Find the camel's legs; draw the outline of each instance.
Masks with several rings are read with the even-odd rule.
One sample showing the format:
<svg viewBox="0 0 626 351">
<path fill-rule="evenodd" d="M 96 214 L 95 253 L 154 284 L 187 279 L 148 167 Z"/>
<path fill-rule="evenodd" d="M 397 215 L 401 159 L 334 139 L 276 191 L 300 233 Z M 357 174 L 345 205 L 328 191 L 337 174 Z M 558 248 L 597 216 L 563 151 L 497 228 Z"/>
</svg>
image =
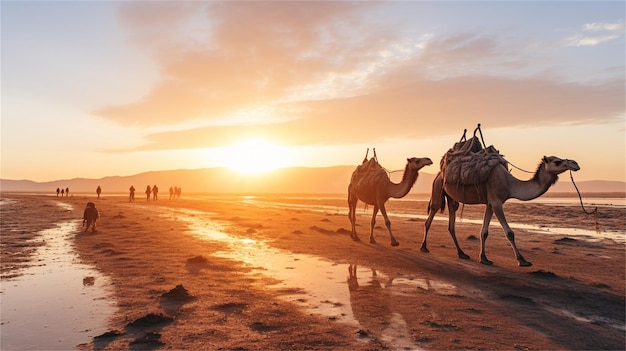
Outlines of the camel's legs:
<svg viewBox="0 0 626 351">
<path fill-rule="evenodd" d="M 356 206 L 358 201 L 359 200 L 355 198 L 350 194 L 349 193 L 348 202 L 349 208 L 349 212 L 348 216 L 351 223 L 351 238 L 356 241 L 360 241 L 356 233 Z"/>
<path fill-rule="evenodd" d="M 429 202 L 429 206 L 428 211 L 429 215 L 424 225 L 425 231 L 423 241 L 420 249 L 423 253 L 424 252 L 428 253 L 429 251 L 427 247 L 427 240 L 428 232 L 432 223 L 433 220 L 439 208 L 439 206 L 438 206 L 432 202 L 432 198 L 431 197 L 431 202 Z"/>
<path fill-rule="evenodd" d="M 480 235 L 481 241 L 480 258 L 480 262 L 487 265 L 491 265 L 494 263 L 487 259 L 485 251 L 485 243 L 488 236 L 488 229 L 493 215 L 493 211 L 490 205 L 486 205 L 483 222 Z"/>
<path fill-rule="evenodd" d="M 391 223 L 388 216 L 385 208 L 384 203 L 379 206 L 385 221 L 385 224 L 388 230 L 390 236 L 391 246 L 397 246 L 400 244 L 399 243 L 395 238 L 392 233 L 391 228 Z M 373 218 L 372 229 L 372 236 L 373 234 L 374 220 Z M 373 240 L 373 236 L 370 237 L 370 242 L 374 241 Z M 376 206 L 375 208 L 375 212 L 376 214 L 378 208 Z"/>
<path fill-rule="evenodd" d="M 370 224 L 370 233 L 369 242 L 373 244 L 376 244 L 373 234 L 376 221 L 376 217 L 378 213 L 379 209 L 380 208 L 376 205 L 374 205 L 373 210 L 373 212 Z"/>
<path fill-rule="evenodd" d="M 518 262 L 519 266 L 526 267 L 530 266 L 533 264 L 525 260 L 519 251 L 515 243 L 515 237 L 514 233 L 507 223 L 504 213 L 503 208 L 501 203 L 496 204 L 492 204 L 492 209 L 499 221 L 502 227 L 506 234 L 506 236 L 512 247 L 515 255 Z"/>
<path fill-rule="evenodd" d="M 438 210 L 443 209 L 443 205 L 445 200 L 442 189 L 443 181 L 441 177 L 441 173 L 440 172 L 436 178 L 433 181 L 431 196 L 428 207 L 428 213 L 429 215 L 424 225 L 425 231 L 423 241 L 420 250 L 424 252 L 428 253 L 429 251 L 427 247 L 427 238 L 429 229 L 436 214 Z"/>
<path fill-rule="evenodd" d="M 452 238 L 457 250 L 458 257 L 464 259 L 469 259 L 470 257 L 466 254 L 463 251 L 460 247 L 457 240 L 455 230 L 455 226 L 456 212 L 459 206 L 459 202 L 455 201 L 455 200 L 448 197 L 448 205 L 449 217 L 448 230 Z"/>
<path fill-rule="evenodd" d="M 459 205 L 459 203 L 452 199 L 447 196 L 448 203 L 449 215 L 449 219 L 448 230 L 451 235 L 454 243 L 457 250 L 458 257 L 464 259 L 469 259 L 470 257 L 462 251 L 458 243 L 455 232 L 455 215 Z M 425 223 L 425 233 L 421 248 L 419 249 L 423 252 L 430 252 L 427 248 L 427 238 L 428 232 L 433 220 L 436 213 L 441 206 L 440 203 L 430 203 L 429 206 L 429 216 Z M 445 201 L 443 197 L 442 196 L 442 201 Z"/>
</svg>

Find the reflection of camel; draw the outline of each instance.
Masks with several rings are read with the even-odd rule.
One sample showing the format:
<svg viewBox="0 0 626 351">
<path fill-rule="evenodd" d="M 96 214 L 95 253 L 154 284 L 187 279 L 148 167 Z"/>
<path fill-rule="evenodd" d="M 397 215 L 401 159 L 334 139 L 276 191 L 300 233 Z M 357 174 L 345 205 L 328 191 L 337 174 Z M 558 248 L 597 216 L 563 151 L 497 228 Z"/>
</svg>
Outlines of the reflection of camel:
<svg viewBox="0 0 626 351">
<path fill-rule="evenodd" d="M 379 337 L 383 334 L 384 324 L 380 322 L 387 322 L 391 320 L 392 315 L 391 302 L 388 296 L 384 290 L 384 287 L 390 286 L 394 278 L 390 278 L 383 286 L 377 275 L 376 270 L 372 269 L 372 276 L 367 285 L 359 285 L 357 274 L 357 265 L 349 265 L 349 275 L 347 281 L 350 294 L 350 302 L 354 317 L 364 329 L 374 334 L 373 337 Z"/>
<path fill-rule="evenodd" d="M 511 245 L 520 266 L 531 266 L 532 264 L 524 259 L 516 246 L 514 239 L 514 233 L 509 226 L 504 215 L 503 204 L 508 199 L 513 198 L 525 201 L 534 199 L 544 194 L 558 179 L 558 175 L 568 170 L 578 171 L 580 168 L 574 160 L 564 160 L 554 156 L 546 157 L 544 156 L 532 179 L 525 181 L 518 180 L 509 173 L 505 166 L 500 164 L 493 169 L 484 183 L 473 185 L 461 185 L 445 183 L 441 171 L 433 182 L 432 193 L 429 206 L 429 216 L 425 223 L 425 234 L 421 248 L 422 252 L 430 252 L 427 248 L 427 237 L 429 229 L 437 210 L 443 210 L 447 198 L 449 213 L 449 223 L 448 228 L 458 252 L 460 258 L 470 258 L 459 247 L 455 233 L 455 213 L 460 203 L 469 204 L 486 204 L 481 234 L 481 242 L 480 259 L 481 263 L 489 265 L 493 263 L 487 259 L 485 252 L 485 242 L 488 236 L 488 227 L 494 213 L 498 219 Z"/>
<path fill-rule="evenodd" d="M 402 198 L 408 193 L 418 178 L 418 171 L 425 166 L 433 164 L 429 158 L 408 158 L 407 162 L 401 182 L 397 184 L 391 182 L 387 173 L 378 163 L 374 152 L 374 157 L 368 161 L 364 160 L 363 164 L 357 167 L 352 176 L 348 189 L 349 218 L 351 223 L 351 238 L 354 240 L 359 240 L 356 233 L 356 206 L 359 199 L 367 204 L 374 205 L 369 238 L 370 243 L 377 243 L 374 239 L 373 234 L 377 214 L 379 210 L 383 215 L 387 229 L 388 229 L 392 246 L 400 245 L 392 234 L 390 221 L 385 208 L 385 203 L 390 197 L 397 198 Z"/>
</svg>

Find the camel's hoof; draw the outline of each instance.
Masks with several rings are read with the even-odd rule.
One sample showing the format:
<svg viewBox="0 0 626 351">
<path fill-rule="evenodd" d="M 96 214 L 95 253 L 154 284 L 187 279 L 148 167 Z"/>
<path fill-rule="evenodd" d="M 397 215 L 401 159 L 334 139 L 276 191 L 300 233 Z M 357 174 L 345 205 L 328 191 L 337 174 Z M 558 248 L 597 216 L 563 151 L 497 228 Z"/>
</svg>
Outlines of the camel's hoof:
<svg viewBox="0 0 626 351">
<path fill-rule="evenodd" d="M 429 249 L 426 248 L 428 247 L 422 246 L 420 249 L 421 252 L 428 253 L 430 252 Z"/>
<path fill-rule="evenodd" d="M 458 257 L 462 259 L 470 259 L 470 256 L 466 254 L 463 252 L 458 252 Z"/>
<path fill-rule="evenodd" d="M 520 267 L 528 267 L 532 266 L 532 263 L 527 261 L 519 261 L 519 263 L 518 263 Z"/>
<path fill-rule="evenodd" d="M 399 242 L 395 241 L 397 242 L 391 242 L 391 246 L 398 246 L 399 244 Z"/>
<path fill-rule="evenodd" d="M 360 239 L 356 236 L 351 236 L 352 240 L 355 241 L 360 241 Z"/>
<path fill-rule="evenodd" d="M 480 263 L 486 265 L 493 265 L 493 262 L 489 260 L 485 259 L 481 259 Z"/>
<path fill-rule="evenodd" d="M 374 239 L 370 239 L 369 242 L 371 244 L 377 244 L 377 243 Z"/>
</svg>

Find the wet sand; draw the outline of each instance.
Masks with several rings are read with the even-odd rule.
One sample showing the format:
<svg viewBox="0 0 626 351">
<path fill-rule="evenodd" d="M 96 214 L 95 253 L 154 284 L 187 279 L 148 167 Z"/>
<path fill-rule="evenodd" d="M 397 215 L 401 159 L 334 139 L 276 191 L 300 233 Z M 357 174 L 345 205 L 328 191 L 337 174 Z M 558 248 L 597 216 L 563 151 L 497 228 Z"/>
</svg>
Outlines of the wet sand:
<svg viewBox="0 0 626 351">
<path fill-rule="evenodd" d="M 216 196 L 194 199 L 127 202 L 125 197 L 93 197 L 75 196 L 68 198 L 3 194 L 2 211 L 2 273 L 3 284 L 36 263 L 37 232 L 80 217 L 86 201 L 95 201 L 102 215 L 97 233 L 81 233 L 77 225 L 73 244 L 80 261 L 89 264 L 108 277 L 116 310 L 104 330 L 78 348 L 88 350 L 215 349 L 263 350 L 270 349 L 338 349 L 361 350 L 384 349 L 533 349 L 625 349 L 625 244 L 608 239 L 560 234 L 541 234 L 517 228 L 516 241 L 525 258 L 535 264 L 531 267 L 520 268 L 499 226 L 491 229 L 486 251 L 494 266 L 478 264 L 480 225 L 471 222 L 482 218 L 481 206 L 466 206 L 463 212 L 464 221 L 457 221 L 457 236 L 470 261 L 458 259 L 444 220 L 435 221 L 429 234 L 429 254 L 418 251 L 423 235 L 423 220 L 402 214 L 425 214 L 426 202 L 389 201 L 393 231 L 401 246 L 391 248 L 382 217 L 378 217 L 375 246 L 367 242 L 371 210 L 358 205 L 359 242 L 350 240 L 346 200 L 309 198 Z M 531 203 L 505 205 L 509 222 L 594 230 L 594 220 L 575 206 L 550 206 Z M 625 208 L 601 208 L 599 219 L 600 230 L 625 233 Z M 72 204 L 74 210 L 64 210 L 57 202 Z M 445 220 L 447 213 L 436 216 Z"/>
</svg>

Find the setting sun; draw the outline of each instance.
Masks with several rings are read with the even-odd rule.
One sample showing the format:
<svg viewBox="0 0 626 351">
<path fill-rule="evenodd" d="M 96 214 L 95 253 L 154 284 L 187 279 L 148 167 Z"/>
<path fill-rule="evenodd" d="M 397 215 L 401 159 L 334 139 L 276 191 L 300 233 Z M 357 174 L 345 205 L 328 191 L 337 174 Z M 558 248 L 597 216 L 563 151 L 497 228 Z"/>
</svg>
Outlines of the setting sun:
<svg viewBox="0 0 626 351">
<path fill-rule="evenodd" d="M 292 158 L 291 151 L 285 147 L 277 145 L 269 141 L 262 139 L 247 139 L 231 145 L 220 148 L 218 158 L 222 165 L 240 173 L 251 174 L 259 174 L 269 172 L 279 168 L 286 167 L 290 165 Z"/>
</svg>

